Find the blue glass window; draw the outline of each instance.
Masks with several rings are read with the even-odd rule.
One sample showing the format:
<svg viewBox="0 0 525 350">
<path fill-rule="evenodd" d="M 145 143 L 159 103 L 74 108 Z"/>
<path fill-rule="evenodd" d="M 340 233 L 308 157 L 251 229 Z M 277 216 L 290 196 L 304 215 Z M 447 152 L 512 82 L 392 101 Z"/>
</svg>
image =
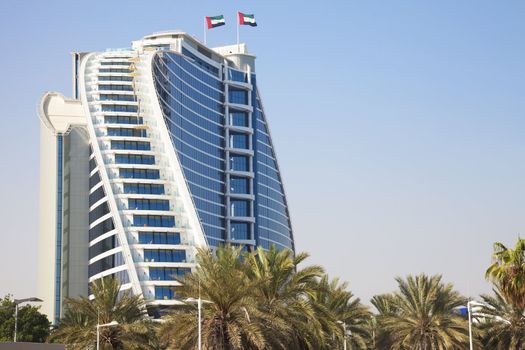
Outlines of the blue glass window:
<svg viewBox="0 0 525 350">
<path fill-rule="evenodd" d="M 89 187 L 92 188 L 101 181 L 100 175 L 99 174 L 97 170 L 89 179 Z"/>
<path fill-rule="evenodd" d="M 89 195 L 89 205 L 90 207 L 100 200 L 105 197 L 105 193 L 102 185 L 99 188 Z"/>
<path fill-rule="evenodd" d="M 89 240 L 91 241 L 95 239 L 103 234 L 113 230 L 114 229 L 115 229 L 112 218 L 110 217 L 102 222 L 93 227 L 93 228 L 89 229 Z"/>
<path fill-rule="evenodd" d="M 107 202 L 105 202 L 92 209 L 89 213 L 89 221 L 90 225 L 92 223 L 101 217 L 109 213 L 109 208 Z"/>
<path fill-rule="evenodd" d="M 184 275 L 191 272 L 190 268 L 177 267 L 171 268 L 165 267 L 167 268 L 159 267 L 150 267 L 149 270 L 150 279 L 153 280 L 168 281 L 184 277 Z"/>
<path fill-rule="evenodd" d="M 170 300 L 175 298 L 176 294 L 174 290 L 175 287 L 159 286 L 155 286 L 155 299 L 160 300 Z"/>
<path fill-rule="evenodd" d="M 176 232 L 139 232 L 139 244 L 172 244 L 176 245 L 181 243 L 180 233 Z"/>
<path fill-rule="evenodd" d="M 133 215 L 133 225 L 139 227 L 175 227 L 175 218 L 172 216 L 148 215 Z"/>
<path fill-rule="evenodd" d="M 249 230 L 250 225 L 247 223 L 235 222 L 231 222 L 231 238 L 233 239 L 242 240 L 246 240 L 250 239 L 250 228 Z"/>
<path fill-rule="evenodd" d="M 228 79 L 232 81 L 245 82 L 247 82 L 247 74 L 243 72 L 232 69 L 228 69 Z"/>
<path fill-rule="evenodd" d="M 163 194 L 165 193 L 164 189 L 164 185 L 158 184 L 147 184 L 125 183 L 124 186 L 124 193 L 131 194 Z"/>
<path fill-rule="evenodd" d="M 103 65 L 123 65 L 128 66 L 132 63 L 128 61 L 101 61 L 100 64 Z"/>
<path fill-rule="evenodd" d="M 247 105 L 248 103 L 248 91 L 240 89 L 230 88 L 229 91 L 229 102 L 232 103 Z"/>
<path fill-rule="evenodd" d="M 151 146 L 149 142 L 139 141 L 111 141 L 111 149 L 126 150 L 151 150 Z"/>
<path fill-rule="evenodd" d="M 127 178 L 148 179 L 159 179 L 160 175 L 159 170 L 145 169 L 134 169 L 120 168 L 119 171 L 119 176 L 122 178 Z"/>
<path fill-rule="evenodd" d="M 230 158 L 230 169 L 235 171 L 239 171 L 248 172 L 249 170 L 249 160 L 247 156 L 237 155 L 231 155 Z"/>
<path fill-rule="evenodd" d="M 248 136 L 247 134 L 237 133 L 231 133 L 230 136 L 230 148 L 248 149 L 249 147 L 249 141 Z"/>
<path fill-rule="evenodd" d="M 108 128 L 107 131 L 107 135 L 110 136 L 119 136 L 138 137 L 146 137 L 146 130 L 144 129 L 121 128 Z"/>
<path fill-rule="evenodd" d="M 248 114 L 245 112 L 230 110 L 230 125 L 235 126 L 249 127 L 248 120 Z"/>
<path fill-rule="evenodd" d="M 99 76 L 98 79 L 100 81 L 133 81 L 133 77 L 127 76 Z"/>
<path fill-rule="evenodd" d="M 144 261 L 147 262 L 186 262 L 186 250 L 160 249 L 144 249 Z"/>
<path fill-rule="evenodd" d="M 110 124 L 143 124 L 143 118 L 141 117 L 125 116 L 105 116 L 104 118 L 104 122 Z"/>
<path fill-rule="evenodd" d="M 99 72 L 104 73 L 128 73 L 132 72 L 128 69 L 122 68 L 101 68 L 100 67 Z"/>
<path fill-rule="evenodd" d="M 105 104 L 103 105 L 102 106 L 102 111 L 107 112 L 129 112 L 133 113 L 138 111 L 138 107 L 133 105 L 125 105 L 109 104 Z"/>
<path fill-rule="evenodd" d="M 249 180 L 248 178 L 240 177 L 233 177 L 233 175 L 230 179 L 230 191 L 233 193 L 245 194 L 249 194 Z"/>
<path fill-rule="evenodd" d="M 155 157 L 150 155 L 125 154 L 115 154 L 115 163 L 120 164 L 142 164 L 151 165 L 155 163 Z"/>
<path fill-rule="evenodd" d="M 131 85 L 119 85 L 115 84 L 111 85 L 110 85 L 103 84 L 99 85 L 99 90 L 108 91 L 133 91 L 133 86 Z"/>
<path fill-rule="evenodd" d="M 169 200 L 147 199 L 139 199 L 129 198 L 128 201 L 128 208 L 131 210 L 156 210 L 167 211 L 170 209 Z"/>
<path fill-rule="evenodd" d="M 232 216 L 241 217 L 246 217 L 250 216 L 249 209 L 249 202 L 245 200 L 233 200 L 229 203 L 231 203 L 231 214 Z"/>
<path fill-rule="evenodd" d="M 129 95 L 109 94 L 100 94 L 100 100 L 103 101 L 125 101 L 132 102 L 136 101 L 136 97 L 133 95 Z"/>
</svg>

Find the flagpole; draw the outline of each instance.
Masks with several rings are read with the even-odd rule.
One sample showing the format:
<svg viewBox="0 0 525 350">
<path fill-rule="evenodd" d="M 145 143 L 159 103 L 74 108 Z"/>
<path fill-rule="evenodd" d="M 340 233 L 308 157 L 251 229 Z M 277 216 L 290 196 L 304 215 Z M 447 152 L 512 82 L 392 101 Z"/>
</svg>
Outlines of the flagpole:
<svg viewBox="0 0 525 350">
<path fill-rule="evenodd" d="M 240 23 L 239 25 L 240 20 L 239 16 L 239 12 L 238 11 L 237 20 L 237 45 L 238 53 L 240 53 L 240 46 L 239 31 Z"/>
<path fill-rule="evenodd" d="M 204 44 L 206 47 L 207 43 L 207 28 L 206 17 L 204 17 Z"/>
</svg>

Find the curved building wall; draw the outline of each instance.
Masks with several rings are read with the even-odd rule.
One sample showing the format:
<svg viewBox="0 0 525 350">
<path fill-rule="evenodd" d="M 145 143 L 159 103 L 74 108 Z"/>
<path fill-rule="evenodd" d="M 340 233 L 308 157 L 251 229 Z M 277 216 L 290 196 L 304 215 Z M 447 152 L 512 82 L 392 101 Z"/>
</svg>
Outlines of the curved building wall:
<svg viewBox="0 0 525 350">
<path fill-rule="evenodd" d="M 273 244 L 280 248 L 294 249 L 291 226 L 283 186 L 266 120 L 257 90 L 255 74 L 230 67 L 233 63 L 220 64 L 212 62 L 196 50 L 182 42 L 181 52 L 162 51 L 156 54 L 153 61 L 154 83 L 164 119 L 194 201 L 209 244 L 214 247 L 226 242 L 251 246 L 262 245 L 266 250 Z"/>
</svg>

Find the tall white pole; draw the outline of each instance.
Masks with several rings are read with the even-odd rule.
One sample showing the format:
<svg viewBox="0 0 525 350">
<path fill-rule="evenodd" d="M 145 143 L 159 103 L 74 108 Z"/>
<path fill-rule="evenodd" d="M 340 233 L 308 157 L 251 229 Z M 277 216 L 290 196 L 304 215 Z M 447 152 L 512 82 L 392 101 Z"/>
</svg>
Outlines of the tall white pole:
<svg viewBox="0 0 525 350">
<path fill-rule="evenodd" d="M 347 323 L 343 322 L 344 339 L 344 350 L 347 350 L 346 333 L 346 324 Z"/>
<path fill-rule="evenodd" d="M 240 50 L 240 41 L 239 34 L 240 30 L 239 29 L 240 25 L 239 23 L 240 21 L 239 14 L 238 12 L 237 19 L 237 44 L 238 54 Z"/>
<path fill-rule="evenodd" d="M 202 343 L 201 318 L 201 299 L 199 294 L 198 303 L 198 350 L 202 350 Z"/>
<path fill-rule="evenodd" d="M 204 44 L 206 47 L 207 43 L 207 24 L 206 17 L 204 17 Z"/>
<path fill-rule="evenodd" d="M 97 342 L 96 349 L 99 350 L 99 345 L 100 341 L 99 340 L 100 336 L 99 329 L 100 328 L 98 323 L 96 327 L 97 333 Z"/>
<path fill-rule="evenodd" d="M 18 316 L 18 305 L 15 301 L 15 322 L 14 337 L 14 341 L 16 344 L 17 340 L 17 328 L 18 320 L 17 322 Z"/>
<path fill-rule="evenodd" d="M 468 313 L 469 329 L 469 338 L 470 350 L 473 350 L 473 346 L 472 331 L 472 323 L 471 308 L 471 304 L 470 300 L 467 304 Z"/>
</svg>

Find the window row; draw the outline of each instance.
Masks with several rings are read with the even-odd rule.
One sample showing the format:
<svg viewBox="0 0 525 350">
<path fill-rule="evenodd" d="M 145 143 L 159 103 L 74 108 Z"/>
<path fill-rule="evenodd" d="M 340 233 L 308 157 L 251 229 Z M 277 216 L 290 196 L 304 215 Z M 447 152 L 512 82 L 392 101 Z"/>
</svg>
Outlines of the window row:
<svg viewBox="0 0 525 350">
<path fill-rule="evenodd" d="M 104 202 L 89 212 L 89 224 L 93 223 L 95 221 L 99 218 L 109 213 L 109 208 L 107 202 Z"/>
<path fill-rule="evenodd" d="M 93 227 L 93 228 L 89 229 L 89 240 L 91 241 L 95 239 L 103 234 L 108 232 L 114 230 L 115 228 L 112 218 L 108 218 L 102 222 Z"/>
<path fill-rule="evenodd" d="M 184 277 L 184 274 L 191 273 L 191 268 L 187 268 L 177 267 L 175 268 L 149 267 L 149 275 L 151 280 L 167 281 L 176 279 Z"/>
<path fill-rule="evenodd" d="M 230 190 L 232 193 L 245 194 L 249 194 L 250 192 L 250 185 L 249 180 L 248 178 L 231 176 L 230 179 Z"/>
<path fill-rule="evenodd" d="M 144 129 L 124 128 L 108 128 L 107 131 L 107 135 L 110 136 L 117 136 L 136 137 L 146 137 L 146 130 Z"/>
<path fill-rule="evenodd" d="M 88 266 L 88 272 L 89 278 L 99 273 L 124 264 L 124 260 L 121 251 L 115 254 L 101 259 L 93 263 Z"/>
<path fill-rule="evenodd" d="M 143 150 L 147 151 L 151 150 L 151 146 L 149 142 L 141 141 L 118 141 L 112 140 L 111 143 L 111 149 L 116 150 Z"/>
<path fill-rule="evenodd" d="M 100 200 L 105 197 L 105 193 L 102 185 L 99 188 L 89 195 L 89 205 L 90 207 L 96 203 Z"/>
<path fill-rule="evenodd" d="M 230 148 L 247 149 L 249 149 L 249 135 L 241 133 L 237 133 L 234 132 L 230 133 L 230 145 L 229 143 Z"/>
<path fill-rule="evenodd" d="M 132 72 L 128 69 L 122 68 L 100 68 L 99 71 L 101 73 L 128 73 Z"/>
<path fill-rule="evenodd" d="M 249 217 L 250 215 L 250 205 L 249 201 L 243 200 L 232 200 L 230 201 L 231 207 L 231 216 L 238 217 Z"/>
<path fill-rule="evenodd" d="M 230 223 L 231 233 L 231 237 L 232 239 L 241 240 L 246 240 L 250 239 L 250 223 L 232 222 Z"/>
<path fill-rule="evenodd" d="M 127 154 L 115 154 L 115 163 L 120 164 L 142 164 L 151 165 L 155 164 L 155 157 L 151 155 L 147 155 Z"/>
<path fill-rule="evenodd" d="M 133 81 L 133 77 L 127 76 L 99 76 L 98 79 L 100 81 Z"/>
<path fill-rule="evenodd" d="M 139 199 L 129 198 L 128 201 L 128 208 L 131 210 L 157 210 L 166 211 L 170 210 L 169 200 L 146 199 Z"/>
<path fill-rule="evenodd" d="M 120 168 L 119 171 L 119 177 L 122 178 L 148 179 L 160 179 L 160 175 L 159 170 L 145 169 L 136 169 Z"/>
<path fill-rule="evenodd" d="M 129 194 L 165 194 L 164 185 L 160 184 L 147 184 L 125 183 L 124 186 L 124 193 Z"/>
<path fill-rule="evenodd" d="M 250 171 L 249 166 L 249 159 L 247 156 L 239 155 L 230 155 L 230 169 L 234 171 L 239 171 L 248 172 Z"/>
<path fill-rule="evenodd" d="M 230 88 L 228 92 L 229 92 L 229 102 L 238 104 L 247 105 L 248 103 L 248 91 L 240 89 L 232 88 Z"/>
<path fill-rule="evenodd" d="M 175 227 L 175 218 L 172 216 L 148 215 L 133 215 L 133 226 L 140 227 Z"/>
<path fill-rule="evenodd" d="M 229 124 L 233 126 L 249 127 L 248 113 L 240 111 L 230 110 L 230 114 L 229 112 L 230 117 Z"/>
<path fill-rule="evenodd" d="M 113 235 L 111 236 L 106 238 L 89 247 L 89 259 L 91 259 L 95 257 L 116 247 L 116 237 L 117 236 Z"/>
<path fill-rule="evenodd" d="M 181 243 L 180 233 L 176 232 L 139 232 L 139 244 L 171 244 L 176 245 Z"/>
<path fill-rule="evenodd" d="M 108 94 L 100 94 L 100 100 L 103 101 L 123 101 L 134 102 L 136 101 L 136 97 L 133 95 L 128 95 Z"/>
<path fill-rule="evenodd" d="M 114 90 L 123 91 L 133 91 L 133 87 L 132 85 L 128 85 L 104 84 L 100 84 L 98 88 L 100 90 L 105 90 L 116 91 Z"/>
<path fill-rule="evenodd" d="M 147 262 L 186 262 L 186 250 L 158 249 L 144 249 L 144 261 Z"/>
<path fill-rule="evenodd" d="M 160 286 L 155 286 L 155 299 L 160 300 L 171 300 L 176 298 L 176 293 L 174 289 L 174 287 Z"/>
<path fill-rule="evenodd" d="M 125 105 L 118 105 L 114 104 L 116 105 L 103 105 L 102 107 L 102 111 L 105 112 L 137 112 L 138 110 L 137 106 Z"/>
<path fill-rule="evenodd" d="M 125 116 L 105 116 L 104 118 L 104 122 L 110 124 L 135 124 L 135 125 L 139 124 L 143 124 L 143 118 L 141 117 Z"/>
<path fill-rule="evenodd" d="M 132 63 L 128 61 L 101 61 L 100 64 L 105 66 L 110 65 L 126 65 L 128 66 Z"/>
</svg>

